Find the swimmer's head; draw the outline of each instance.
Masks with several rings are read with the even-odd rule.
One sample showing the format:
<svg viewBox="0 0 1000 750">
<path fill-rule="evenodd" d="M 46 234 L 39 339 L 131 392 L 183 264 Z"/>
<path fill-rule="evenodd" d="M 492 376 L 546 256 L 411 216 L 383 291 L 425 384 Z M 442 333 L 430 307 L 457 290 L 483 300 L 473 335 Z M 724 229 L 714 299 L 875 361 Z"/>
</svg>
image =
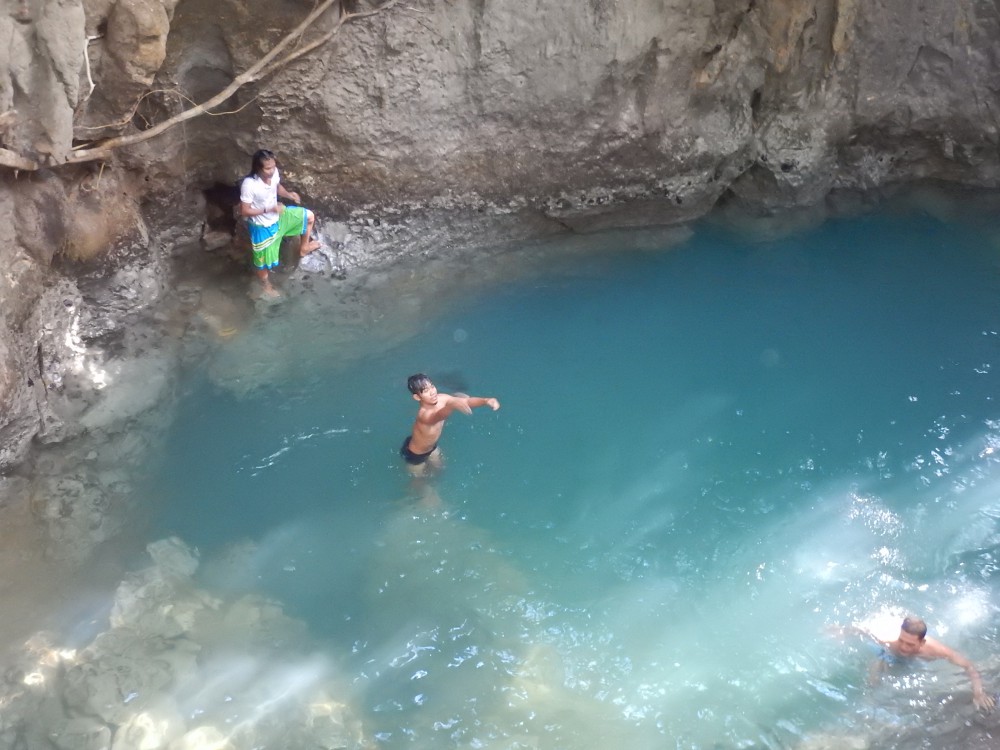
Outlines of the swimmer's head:
<svg viewBox="0 0 1000 750">
<path fill-rule="evenodd" d="M 922 619 L 915 617 L 907 617 L 903 621 L 899 635 L 895 643 L 895 650 L 902 656 L 911 657 L 917 655 L 924 645 L 927 627 Z"/>
<path fill-rule="evenodd" d="M 926 637 L 927 629 L 926 623 L 920 618 L 913 616 L 907 616 L 903 621 L 901 625 L 901 631 L 917 636 L 921 641 Z"/>
<path fill-rule="evenodd" d="M 422 373 L 417 373 L 409 377 L 407 381 L 408 390 L 414 395 L 418 395 L 429 387 L 433 385 L 429 377 Z"/>
</svg>

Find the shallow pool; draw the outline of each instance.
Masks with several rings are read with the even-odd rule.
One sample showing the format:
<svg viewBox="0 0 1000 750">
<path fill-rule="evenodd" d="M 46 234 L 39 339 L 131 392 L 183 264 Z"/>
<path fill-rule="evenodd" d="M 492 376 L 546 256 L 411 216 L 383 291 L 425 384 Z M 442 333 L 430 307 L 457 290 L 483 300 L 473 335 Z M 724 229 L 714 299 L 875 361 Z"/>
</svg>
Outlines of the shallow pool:
<svg viewBox="0 0 1000 750">
<path fill-rule="evenodd" d="M 476 290 L 422 299 L 419 284 L 401 291 L 384 325 L 372 310 L 367 346 L 352 345 L 350 358 L 322 308 L 289 301 L 273 308 L 190 379 L 150 494 L 150 538 L 174 534 L 201 550 L 203 584 L 214 591 L 263 591 L 304 622 L 351 684 L 369 736 L 384 748 L 715 748 L 838 747 L 947 746 L 946 734 L 975 716 L 962 671 L 940 664 L 894 673 L 874 688 L 865 683 L 869 655 L 862 639 L 832 637 L 830 626 L 862 622 L 891 636 L 903 612 L 923 614 L 935 634 L 979 663 L 989 687 L 1000 690 L 998 590 L 1000 403 L 996 401 L 1000 326 L 1000 218 L 949 205 L 950 215 L 910 203 L 770 238 L 705 221 L 684 243 L 658 250 L 632 248 L 619 236 L 597 251 Z M 416 413 L 404 382 L 415 371 L 427 372 L 443 390 L 498 397 L 503 408 L 452 417 L 441 440 L 447 467 L 430 482 L 412 482 L 396 452 Z"/>
</svg>

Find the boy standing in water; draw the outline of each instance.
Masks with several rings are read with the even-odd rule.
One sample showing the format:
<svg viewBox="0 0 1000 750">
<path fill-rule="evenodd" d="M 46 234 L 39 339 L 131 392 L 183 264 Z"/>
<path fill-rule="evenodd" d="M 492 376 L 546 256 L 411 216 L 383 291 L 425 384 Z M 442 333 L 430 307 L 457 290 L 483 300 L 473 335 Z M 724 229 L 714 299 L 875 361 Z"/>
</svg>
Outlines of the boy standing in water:
<svg viewBox="0 0 1000 750">
<path fill-rule="evenodd" d="M 251 241 L 255 271 L 263 287 L 263 294 L 268 297 L 280 296 L 269 280 L 270 269 L 278 267 L 281 243 L 285 236 L 301 236 L 299 248 L 300 257 L 318 248 L 320 243 L 310 239 L 315 219 L 314 212 L 300 206 L 286 207 L 278 201 L 279 197 L 298 204 L 301 200 L 298 193 L 286 190 L 281 184 L 275 156 L 271 151 L 262 149 L 253 154 L 251 171 L 241 182 L 240 215 L 247 220 Z"/>
<path fill-rule="evenodd" d="M 441 463 L 441 454 L 438 448 L 438 442 L 446 420 L 456 410 L 470 415 L 473 408 L 488 406 L 495 411 L 501 407 L 496 398 L 471 397 L 464 394 L 452 394 L 440 393 L 426 375 L 419 373 L 408 377 L 407 386 L 413 397 L 419 404 L 417 415 L 410 436 L 405 439 L 399 453 L 408 464 L 410 472 L 416 476 L 422 475 L 426 464 L 439 468 Z"/>
</svg>

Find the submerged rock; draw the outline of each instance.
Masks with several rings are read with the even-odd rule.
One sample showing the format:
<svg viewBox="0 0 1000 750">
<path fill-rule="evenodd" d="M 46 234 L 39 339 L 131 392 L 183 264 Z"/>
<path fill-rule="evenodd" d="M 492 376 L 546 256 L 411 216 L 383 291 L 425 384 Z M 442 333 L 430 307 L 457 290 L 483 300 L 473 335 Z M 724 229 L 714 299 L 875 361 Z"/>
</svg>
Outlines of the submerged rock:
<svg viewBox="0 0 1000 750">
<path fill-rule="evenodd" d="M 50 733 L 53 744 L 61 750 L 108 750 L 111 746 L 111 729 L 106 725 L 94 719 L 83 717 L 70 718 L 61 728 Z"/>
<path fill-rule="evenodd" d="M 115 732 L 111 750 L 162 750 L 170 747 L 181 738 L 186 722 L 173 701 L 151 705 L 146 711 L 132 714 Z"/>
<path fill-rule="evenodd" d="M 155 564 L 129 575 L 116 592 L 107 628 L 80 651 L 59 648 L 45 634 L 34 637 L 20 656 L 23 669 L 9 673 L 0 693 L 5 710 L 0 713 L 0 748 L 17 748 L 25 737 L 29 747 L 55 746 L 67 750 L 149 750 L 216 747 L 243 750 L 260 747 L 367 748 L 357 710 L 335 697 L 349 694 L 326 656 L 311 649 L 304 624 L 286 617 L 278 603 L 248 594 L 228 602 L 199 587 L 192 577 L 197 569 L 197 556 L 177 538 L 150 543 L 148 551 Z"/>
</svg>

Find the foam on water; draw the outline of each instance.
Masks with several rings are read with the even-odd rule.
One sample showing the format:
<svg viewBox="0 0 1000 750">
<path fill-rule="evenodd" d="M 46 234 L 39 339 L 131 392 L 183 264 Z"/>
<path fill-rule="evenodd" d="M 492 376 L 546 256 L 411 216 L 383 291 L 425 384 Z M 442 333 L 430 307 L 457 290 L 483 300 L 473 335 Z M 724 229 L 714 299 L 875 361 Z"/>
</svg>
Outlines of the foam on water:
<svg viewBox="0 0 1000 750">
<path fill-rule="evenodd" d="M 1000 445 L 994 371 L 1000 278 L 994 249 L 977 239 L 999 228 L 981 217 L 883 212 L 761 241 L 707 225 L 669 252 L 628 254 L 620 244 L 584 256 L 575 267 L 501 283 L 471 299 L 455 293 L 430 316 L 405 287 L 406 325 L 371 314 L 372 348 L 336 358 L 341 341 L 322 307 L 289 305 L 241 336 L 192 382 L 154 491 L 154 534 L 177 534 L 203 551 L 201 582 L 215 590 L 262 591 L 276 598 L 326 644 L 322 664 L 336 664 L 365 714 L 365 731 L 383 747 L 558 748 L 893 747 L 918 735 L 928 748 L 973 712 L 965 676 L 942 664 L 896 673 L 875 689 L 865 685 L 870 654 L 861 640 L 830 638 L 829 625 L 863 624 L 890 637 L 904 612 L 920 612 L 938 635 L 976 660 L 993 689 L 1000 688 L 998 657 L 996 447 Z M 442 440 L 448 468 L 429 488 L 411 485 L 395 453 L 414 416 L 404 378 L 421 369 L 449 388 L 500 398 L 502 410 L 452 417 Z M 314 679 L 310 669 L 234 664 L 292 691 Z"/>
</svg>

